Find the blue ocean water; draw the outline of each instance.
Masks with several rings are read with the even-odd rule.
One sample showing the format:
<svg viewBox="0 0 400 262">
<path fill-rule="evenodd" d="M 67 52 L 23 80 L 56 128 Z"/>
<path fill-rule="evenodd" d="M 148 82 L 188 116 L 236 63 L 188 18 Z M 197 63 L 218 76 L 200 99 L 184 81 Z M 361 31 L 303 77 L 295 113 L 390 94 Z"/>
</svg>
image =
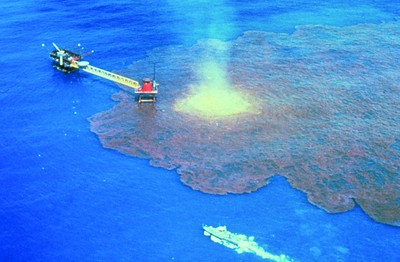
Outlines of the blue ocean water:
<svg viewBox="0 0 400 262">
<path fill-rule="evenodd" d="M 329 214 L 308 203 L 304 194 L 295 190 L 281 177 L 275 177 L 269 186 L 251 194 L 219 196 L 203 194 L 182 185 L 176 172 L 151 167 L 147 160 L 136 159 L 102 147 L 95 134 L 90 132 L 87 117 L 110 108 L 116 103 L 109 98 L 120 89 L 113 83 L 82 73 L 65 75 L 52 69 L 48 55 L 52 41 L 63 47 L 72 47 L 79 43 L 95 53 L 87 59 L 94 65 L 111 70 L 123 69 L 152 50 L 170 45 L 192 45 L 202 39 L 216 38 L 222 40 L 234 39 L 249 30 L 256 30 L 291 34 L 296 26 L 314 24 L 341 26 L 394 21 L 399 17 L 400 7 L 396 1 L 365 0 L 324 1 L 310 0 L 288 1 L 175 1 L 136 3 L 125 0 L 111 2 L 102 0 L 91 3 L 83 1 L 24 1 L 1 3 L 0 42 L 3 51 L 1 62 L 2 73 L 0 96 L 2 107 L 0 118 L 0 261 L 262 261 L 254 254 L 240 254 L 212 242 L 203 235 L 201 224 L 227 225 L 229 230 L 253 236 L 264 249 L 274 254 L 285 254 L 298 261 L 400 261 L 399 229 L 374 222 L 358 208 L 342 214 Z"/>
</svg>

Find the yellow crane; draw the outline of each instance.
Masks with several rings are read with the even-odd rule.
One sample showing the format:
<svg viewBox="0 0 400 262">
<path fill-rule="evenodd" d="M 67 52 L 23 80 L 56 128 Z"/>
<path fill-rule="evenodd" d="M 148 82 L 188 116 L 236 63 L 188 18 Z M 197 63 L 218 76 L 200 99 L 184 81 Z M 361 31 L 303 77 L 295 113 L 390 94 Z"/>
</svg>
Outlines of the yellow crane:
<svg viewBox="0 0 400 262">
<path fill-rule="evenodd" d="M 53 67 L 56 69 L 65 73 L 70 73 L 81 69 L 86 72 L 112 81 L 134 89 L 136 94 L 138 95 L 138 103 L 147 102 L 156 102 L 156 96 L 158 93 L 158 83 L 154 80 L 156 79 L 144 78 L 141 86 L 138 81 L 129 78 L 94 66 L 90 65 L 88 61 L 82 61 L 82 55 L 76 53 L 65 49 L 61 49 L 54 43 L 53 45 L 56 49 L 50 52 L 50 56 L 53 61 Z"/>
</svg>

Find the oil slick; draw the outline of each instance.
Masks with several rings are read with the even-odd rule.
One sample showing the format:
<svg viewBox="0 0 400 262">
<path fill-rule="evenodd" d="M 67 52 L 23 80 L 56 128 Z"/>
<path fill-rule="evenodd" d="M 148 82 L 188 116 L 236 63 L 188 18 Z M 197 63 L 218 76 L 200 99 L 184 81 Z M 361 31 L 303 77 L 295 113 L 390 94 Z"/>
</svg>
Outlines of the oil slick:
<svg viewBox="0 0 400 262">
<path fill-rule="evenodd" d="M 266 251 L 255 242 L 253 236 L 248 237 L 245 235 L 233 233 L 227 230 L 226 226 L 213 227 L 211 226 L 203 225 L 204 233 L 205 236 L 209 236 L 212 241 L 219 244 L 223 245 L 234 250 L 239 254 L 244 253 L 252 253 L 264 259 L 267 259 L 271 261 L 282 262 L 289 262 L 294 261 L 287 256 L 283 254 L 279 255 L 275 255 L 270 253 Z"/>
</svg>

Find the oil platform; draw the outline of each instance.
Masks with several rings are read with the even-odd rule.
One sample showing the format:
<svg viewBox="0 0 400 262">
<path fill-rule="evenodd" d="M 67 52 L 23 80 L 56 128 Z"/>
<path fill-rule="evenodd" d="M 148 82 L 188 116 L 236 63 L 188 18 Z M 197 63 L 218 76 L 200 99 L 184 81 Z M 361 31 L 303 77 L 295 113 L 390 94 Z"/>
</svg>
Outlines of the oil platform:
<svg viewBox="0 0 400 262">
<path fill-rule="evenodd" d="M 156 96 L 158 93 L 158 84 L 155 79 L 155 74 L 153 79 L 149 78 L 144 78 L 141 86 L 138 81 L 119 75 L 103 69 L 90 65 L 88 61 L 82 61 L 83 55 L 70 51 L 66 49 L 61 49 L 54 43 L 52 44 L 56 49 L 50 52 L 50 57 L 53 61 L 53 67 L 56 69 L 65 73 L 69 73 L 77 71 L 81 69 L 86 72 L 112 81 L 134 89 L 136 94 L 138 95 L 138 103 L 148 102 L 155 103 L 156 101 Z"/>
</svg>

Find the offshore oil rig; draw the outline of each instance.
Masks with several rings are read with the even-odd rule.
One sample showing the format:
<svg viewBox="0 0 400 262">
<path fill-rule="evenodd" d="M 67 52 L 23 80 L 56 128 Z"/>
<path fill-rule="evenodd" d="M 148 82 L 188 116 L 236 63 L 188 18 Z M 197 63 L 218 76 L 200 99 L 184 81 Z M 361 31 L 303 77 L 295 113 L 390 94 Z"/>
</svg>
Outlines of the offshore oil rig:
<svg viewBox="0 0 400 262">
<path fill-rule="evenodd" d="M 56 69 L 65 73 L 69 73 L 77 71 L 80 69 L 88 73 L 93 74 L 98 76 L 112 81 L 134 89 L 136 94 L 138 95 L 138 103 L 148 102 L 155 103 L 156 101 L 156 96 L 158 93 L 158 84 L 155 79 L 155 74 L 153 79 L 149 78 L 144 78 L 141 85 L 137 81 L 105 70 L 94 66 L 90 65 L 88 61 L 82 61 L 83 55 L 64 49 L 60 49 L 54 42 L 53 45 L 55 50 L 51 51 L 50 56 L 53 61 L 53 67 Z"/>
</svg>

